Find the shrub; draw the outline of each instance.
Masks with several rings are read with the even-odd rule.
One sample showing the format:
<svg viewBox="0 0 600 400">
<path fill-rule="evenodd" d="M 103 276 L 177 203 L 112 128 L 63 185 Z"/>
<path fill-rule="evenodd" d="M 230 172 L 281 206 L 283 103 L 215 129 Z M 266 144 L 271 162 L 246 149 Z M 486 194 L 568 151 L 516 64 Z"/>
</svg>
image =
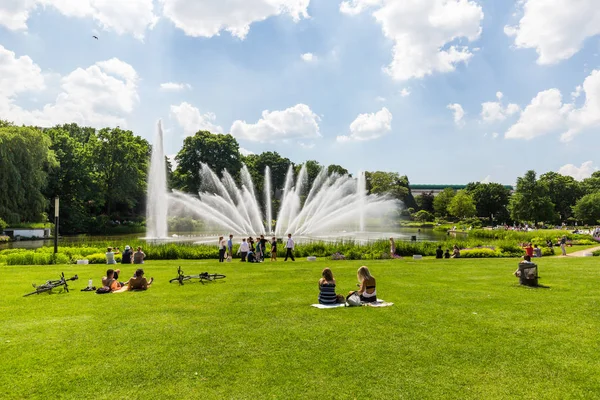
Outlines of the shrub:
<svg viewBox="0 0 600 400">
<path fill-rule="evenodd" d="M 461 251 L 461 257 L 466 258 L 491 258 L 500 257 L 501 255 L 500 253 L 492 249 L 488 248 L 477 248 L 475 249 L 470 249 Z"/>
<path fill-rule="evenodd" d="M 423 222 L 431 222 L 435 220 L 435 216 L 431 213 L 425 210 L 421 210 L 414 214 L 413 217 L 416 221 Z"/>
<path fill-rule="evenodd" d="M 596 256 L 600 256 L 600 250 L 598 250 L 592 253 L 592 255 L 598 257 Z"/>
</svg>

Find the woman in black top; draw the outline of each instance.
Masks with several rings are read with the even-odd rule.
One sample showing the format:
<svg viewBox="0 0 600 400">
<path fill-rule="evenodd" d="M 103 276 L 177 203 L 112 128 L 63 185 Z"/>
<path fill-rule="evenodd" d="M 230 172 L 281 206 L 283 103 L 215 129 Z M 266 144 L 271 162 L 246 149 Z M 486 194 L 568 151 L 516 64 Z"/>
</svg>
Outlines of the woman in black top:
<svg viewBox="0 0 600 400">
<path fill-rule="evenodd" d="M 272 237 L 271 246 L 271 261 L 277 261 L 277 242 L 275 237 Z"/>
</svg>

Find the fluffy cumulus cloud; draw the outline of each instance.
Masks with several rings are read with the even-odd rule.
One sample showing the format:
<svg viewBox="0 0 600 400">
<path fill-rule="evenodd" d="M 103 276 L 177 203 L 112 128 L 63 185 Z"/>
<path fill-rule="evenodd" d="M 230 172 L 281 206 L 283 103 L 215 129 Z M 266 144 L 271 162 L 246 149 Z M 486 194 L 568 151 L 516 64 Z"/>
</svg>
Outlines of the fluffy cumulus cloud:
<svg viewBox="0 0 600 400">
<path fill-rule="evenodd" d="M 145 30 L 153 27 L 158 19 L 154 13 L 153 0 L 130 0 L 119 2 L 118 7 L 114 1 L 100 0 L 1 0 L 0 5 L 0 24 L 11 30 L 26 30 L 30 13 L 38 7 L 51 7 L 67 17 L 84 18 L 92 18 L 104 29 L 113 31 L 119 34 L 129 33 L 140 39 L 144 37 Z"/>
<path fill-rule="evenodd" d="M 600 126 L 600 70 L 594 70 L 585 80 L 582 86 L 581 93 L 585 95 L 585 102 L 579 109 L 573 104 L 564 104 L 561 92 L 557 89 L 550 89 L 539 93 L 523 111 L 518 122 L 509 128 L 505 135 L 506 138 L 517 139 L 531 139 L 548 134 L 560 132 L 562 141 L 566 142 L 572 140 L 575 136 L 583 131 Z"/>
<path fill-rule="evenodd" d="M 504 120 L 509 116 L 516 114 L 520 111 L 520 107 L 516 104 L 511 103 L 506 106 L 502 104 L 503 92 L 497 92 L 496 95 L 498 101 L 494 102 L 486 102 L 482 103 L 482 107 L 481 116 L 483 122 L 491 123 Z"/>
<path fill-rule="evenodd" d="M 171 116 L 175 118 L 178 123 L 183 129 L 185 135 L 192 135 L 199 131 L 208 131 L 214 133 L 223 133 L 223 128 L 215 124 L 216 118 L 215 114 L 210 112 L 202 114 L 199 109 L 186 102 L 183 102 L 179 105 L 172 105 L 170 108 Z"/>
<path fill-rule="evenodd" d="M 97 63 L 85 69 L 78 68 L 66 76 L 60 78 L 60 86 L 55 102 L 47 104 L 38 109 L 26 109 L 19 105 L 16 96 L 21 95 L 25 96 L 33 91 L 41 91 L 45 89 L 44 79 L 40 68 L 29 58 L 25 56 L 20 57 L 0 46 L 0 115 L 6 115 L 17 124 L 28 124 L 44 127 L 70 122 L 96 127 L 113 126 L 126 126 L 125 117 L 132 112 L 139 100 L 137 91 L 138 75 L 132 66 L 116 58 Z"/>
<path fill-rule="evenodd" d="M 172 91 L 176 92 L 181 91 L 188 89 L 191 89 L 192 87 L 190 84 L 184 83 L 167 82 L 165 83 L 160 84 L 160 89 L 163 91 Z"/>
<path fill-rule="evenodd" d="M 410 96 L 411 92 L 406 88 L 403 88 L 400 92 L 400 94 L 402 97 L 406 97 Z"/>
<path fill-rule="evenodd" d="M 592 161 L 588 161 L 583 163 L 580 167 L 572 164 L 567 164 L 561 167 L 557 172 L 563 175 L 571 176 L 577 180 L 580 181 L 590 177 L 594 172 L 598 170 L 598 168 L 594 166 Z"/>
<path fill-rule="evenodd" d="M 366 141 L 375 139 L 387 134 L 391 131 L 392 114 L 385 106 L 381 110 L 375 113 L 361 114 L 350 124 L 350 135 L 340 136 L 336 138 L 338 142 L 359 141 Z"/>
<path fill-rule="evenodd" d="M 312 111 L 308 105 L 302 104 L 298 104 L 294 106 L 281 111 L 263 111 L 262 117 L 258 122 L 253 124 L 238 120 L 234 122 L 231 128 L 231 134 L 240 139 L 256 142 L 270 142 L 294 140 L 307 140 L 316 139 L 321 137 L 319 126 L 319 122 L 320 118 Z"/>
<path fill-rule="evenodd" d="M 538 52 L 538 64 L 552 64 L 569 58 L 582 48 L 587 38 L 600 34 L 600 8 L 597 0 L 521 0 L 522 16 L 517 25 L 505 27 L 505 34 L 513 36 L 515 45 L 520 48 L 534 48 Z"/>
<path fill-rule="evenodd" d="M 192 1 L 184 0 L 158 0 L 162 4 L 164 16 L 169 19 L 189 36 L 200 37 L 211 37 L 217 35 L 223 30 L 238 38 L 244 39 L 248 33 L 252 23 L 262 21 L 270 17 L 285 14 L 290 15 L 294 21 L 309 17 L 307 9 L 311 0 L 196 0 Z"/>
<path fill-rule="evenodd" d="M 455 104 L 449 104 L 446 108 L 453 111 L 453 117 L 454 121 L 457 126 L 462 127 L 465 125 L 464 118 L 463 120 L 465 113 L 463 107 L 459 104 L 457 103 L 453 103 Z"/>
<path fill-rule="evenodd" d="M 466 38 L 469 42 L 479 38 L 481 31 L 481 22 L 484 16 L 481 6 L 475 0 L 348 0 L 341 3 L 340 12 L 353 15 L 369 10 L 373 10 L 373 16 L 381 24 L 384 35 L 394 42 L 392 63 L 386 68 L 387 73 L 395 79 L 400 81 L 415 78 L 421 78 L 437 72 L 445 73 L 455 70 L 457 64 L 466 63 L 473 55 L 470 47 L 456 43 L 458 39 Z"/>
</svg>

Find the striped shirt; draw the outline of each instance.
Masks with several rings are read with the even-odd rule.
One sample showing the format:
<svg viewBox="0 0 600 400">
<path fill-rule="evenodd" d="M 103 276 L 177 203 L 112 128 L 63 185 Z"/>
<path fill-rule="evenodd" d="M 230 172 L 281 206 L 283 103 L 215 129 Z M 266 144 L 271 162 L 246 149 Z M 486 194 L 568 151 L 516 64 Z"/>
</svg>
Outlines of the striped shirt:
<svg viewBox="0 0 600 400">
<path fill-rule="evenodd" d="M 335 304 L 337 301 L 335 290 L 335 286 L 336 287 L 335 283 L 320 283 L 319 304 Z"/>
</svg>

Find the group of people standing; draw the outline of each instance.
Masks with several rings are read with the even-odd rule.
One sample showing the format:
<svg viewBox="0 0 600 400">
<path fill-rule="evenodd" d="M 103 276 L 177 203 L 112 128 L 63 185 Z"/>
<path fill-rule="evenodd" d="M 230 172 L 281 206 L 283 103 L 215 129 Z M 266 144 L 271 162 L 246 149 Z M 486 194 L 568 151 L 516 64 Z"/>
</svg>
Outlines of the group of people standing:
<svg viewBox="0 0 600 400">
<path fill-rule="evenodd" d="M 265 235 L 258 235 L 255 240 L 253 237 L 243 238 L 239 246 L 236 254 L 240 254 L 241 262 L 263 262 L 267 255 L 267 244 L 270 244 L 270 261 L 277 261 L 277 251 L 278 245 L 276 237 L 272 237 L 270 241 L 263 236 Z M 230 233 L 228 241 L 221 235 L 218 240 L 219 252 L 219 262 L 224 262 L 226 258 L 233 259 L 233 235 Z M 284 261 L 287 261 L 288 257 L 295 261 L 293 252 L 295 244 L 291 234 L 288 234 L 288 238 L 286 244 L 286 255 Z"/>
</svg>

